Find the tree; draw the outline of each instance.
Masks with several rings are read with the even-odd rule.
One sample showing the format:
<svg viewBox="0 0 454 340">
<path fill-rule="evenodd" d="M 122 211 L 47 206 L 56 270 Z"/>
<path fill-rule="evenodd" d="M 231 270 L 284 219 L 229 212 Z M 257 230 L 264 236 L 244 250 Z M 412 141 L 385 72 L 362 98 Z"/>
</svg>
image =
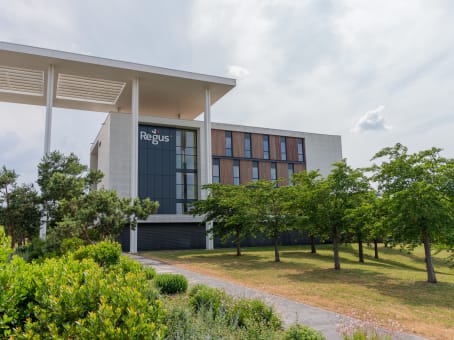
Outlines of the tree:
<svg viewBox="0 0 454 340">
<path fill-rule="evenodd" d="M 378 189 L 383 197 L 383 206 L 386 212 L 385 222 L 389 227 L 394 240 L 408 246 L 410 250 L 420 244 L 424 245 L 427 279 L 429 283 L 437 283 L 431 251 L 431 243 L 446 244 L 453 235 L 452 225 L 453 219 L 452 204 L 454 161 L 440 156 L 441 149 L 434 148 L 410 154 L 405 146 L 398 143 L 394 146 L 385 148 L 380 151 L 374 156 L 372 160 L 383 160 L 380 165 L 375 165 L 371 168 L 374 172 L 374 179 L 378 184 Z"/>
<path fill-rule="evenodd" d="M 251 211 L 250 212 L 251 205 L 250 196 L 247 195 L 247 190 L 245 186 L 241 186 L 221 184 L 209 184 L 202 187 L 209 192 L 208 197 L 204 200 L 195 201 L 192 206 L 191 211 L 194 216 L 202 216 L 204 223 L 211 221 L 215 222 L 210 231 L 213 237 L 219 237 L 223 243 L 232 240 L 236 247 L 236 255 L 241 257 L 241 242 L 255 234 L 252 228 Z"/>
<path fill-rule="evenodd" d="M 329 234 L 333 244 L 334 266 L 334 270 L 340 270 L 339 244 L 341 243 L 343 237 L 348 234 L 349 226 L 346 216 L 349 209 L 354 209 L 360 205 L 360 198 L 364 193 L 368 191 L 368 182 L 361 170 L 353 169 L 347 164 L 345 159 L 340 162 L 334 163 L 334 167 L 330 174 L 315 188 L 314 198 L 317 202 L 317 209 L 318 217 L 322 231 Z"/>
<path fill-rule="evenodd" d="M 12 248 L 17 244 L 23 244 L 26 239 L 30 239 L 36 235 L 39 229 L 40 221 L 39 197 L 33 186 L 25 184 L 19 186 L 16 182 L 18 177 L 14 170 L 8 170 L 4 165 L 0 171 L 0 223 L 4 224 L 6 233 L 10 236 Z"/>
<path fill-rule="evenodd" d="M 55 237 L 61 239 L 69 236 L 82 238 L 88 243 L 105 239 L 109 239 L 116 240 L 119 236 L 125 225 L 129 225 L 134 229 L 137 224 L 137 220 L 145 220 L 150 215 L 156 212 L 159 206 L 159 202 L 152 202 L 149 198 L 141 200 L 137 198 L 133 201 L 129 198 L 120 198 L 115 190 L 109 190 L 102 189 L 98 190 L 91 190 L 87 193 L 73 198 L 69 200 L 60 200 L 61 210 L 64 213 L 62 221 L 57 224 Z"/>
<path fill-rule="evenodd" d="M 73 153 L 67 156 L 58 151 L 54 151 L 44 156 L 38 166 L 38 177 L 37 182 L 40 188 L 43 205 L 47 219 L 47 223 L 49 227 L 53 227 L 63 219 L 63 214 L 59 209 L 59 201 L 72 199 L 81 196 L 102 179 L 103 175 L 99 170 L 87 170 L 86 166 L 80 163 L 79 158 Z"/>
<path fill-rule="evenodd" d="M 275 262 L 280 262 L 280 255 L 279 251 L 280 237 L 283 232 L 289 231 L 295 228 L 296 217 L 292 210 L 292 187 L 288 186 L 277 186 L 277 182 L 273 181 L 260 180 L 255 182 L 250 183 L 247 187 L 250 194 L 252 204 L 250 210 L 253 215 L 254 222 L 263 233 L 274 242 L 275 256 Z"/>
<path fill-rule="evenodd" d="M 322 176 L 318 170 L 307 171 L 294 174 L 293 180 L 295 184 L 294 190 L 295 190 L 294 200 L 292 200 L 294 205 L 294 210 L 300 218 L 298 220 L 301 230 L 305 232 L 309 235 L 311 242 L 311 253 L 316 253 L 315 242 L 315 237 L 319 237 L 323 239 L 328 238 L 327 234 L 322 232 L 323 228 L 322 221 L 318 209 L 319 202 L 317 198 L 317 193 L 319 193 L 319 187 L 323 182 Z"/>
<path fill-rule="evenodd" d="M 360 263 L 364 263 L 364 259 L 363 242 L 372 238 L 374 239 L 375 251 L 375 257 L 378 258 L 377 240 L 374 236 L 374 228 L 376 224 L 376 216 L 375 212 L 376 206 L 376 193 L 371 190 L 365 192 L 358 196 L 359 203 L 352 208 L 346 210 L 344 218 L 346 223 L 348 224 L 348 231 L 355 236 L 358 243 L 358 257 Z"/>
</svg>

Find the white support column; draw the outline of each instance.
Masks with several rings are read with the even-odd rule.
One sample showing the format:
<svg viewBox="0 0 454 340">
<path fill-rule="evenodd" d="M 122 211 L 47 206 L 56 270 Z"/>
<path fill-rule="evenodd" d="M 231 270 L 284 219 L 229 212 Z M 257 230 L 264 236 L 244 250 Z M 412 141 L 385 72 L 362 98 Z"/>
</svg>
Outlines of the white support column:
<svg viewBox="0 0 454 340">
<path fill-rule="evenodd" d="M 211 127 L 211 96 L 210 89 L 207 87 L 205 90 L 205 99 L 204 122 L 204 149 L 206 165 L 205 166 L 205 172 L 206 176 L 204 184 L 212 184 L 212 168 Z M 206 249 L 210 250 L 214 248 L 214 243 L 209 232 L 213 224 L 212 220 L 206 223 L 206 229 L 207 233 L 206 240 Z M 203 198 L 206 198 L 207 192 L 205 192 Z"/>
<path fill-rule="evenodd" d="M 130 197 L 134 200 L 138 195 L 138 138 L 139 104 L 139 80 L 137 77 L 132 80 L 132 101 L 131 124 L 131 168 L 130 166 L 131 171 L 130 176 L 131 180 L 130 185 Z M 137 244 L 138 226 L 133 230 L 131 227 L 130 232 L 130 253 L 137 253 Z"/>
<path fill-rule="evenodd" d="M 50 64 L 48 67 L 47 78 L 46 106 L 45 126 L 44 147 L 44 155 L 50 153 L 51 141 L 52 116 L 53 103 L 54 91 L 54 65 Z M 40 239 L 45 240 L 47 232 L 47 218 L 43 220 L 42 219 L 40 227 L 39 234 Z"/>
</svg>

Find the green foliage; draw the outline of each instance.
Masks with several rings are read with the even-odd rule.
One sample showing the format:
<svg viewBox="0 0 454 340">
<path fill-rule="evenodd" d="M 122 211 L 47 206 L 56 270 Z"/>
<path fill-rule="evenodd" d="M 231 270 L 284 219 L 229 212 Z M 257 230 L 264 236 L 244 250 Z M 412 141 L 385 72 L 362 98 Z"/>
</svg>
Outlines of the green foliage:
<svg viewBox="0 0 454 340">
<path fill-rule="evenodd" d="M 143 267 L 143 270 L 145 274 L 147 279 L 149 280 L 153 280 L 157 275 L 156 270 L 153 268 L 149 266 L 145 267 Z"/>
<path fill-rule="evenodd" d="M 240 246 L 242 241 L 251 236 L 255 236 L 256 231 L 252 228 L 251 211 L 252 202 L 250 201 L 250 197 L 247 193 L 247 187 L 235 185 L 211 184 L 202 187 L 209 192 L 207 199 L 194 202 L 190 212 L 195 216 L 204 216 L 204 223 L 211 221 L 215 222 L 210 231 L 213 237 L 219 237 L 223 243 L 230 241 L 234 243 L 237 249 L 237 255 L 240 256 L 241 252 Z"/>
<path fill-rule="evenodd" d="M 229 301 L 229 297 L 224 293 L 226 292 L 201 284 L 197 284 L 192 286 L 189 292 L 189 300 L 190 304 L 195 311 L 208 310 L 212 312 L 213 318 L 220 314 L 224 313 L 227 305 Z"/>
<path fill-rule="evenodd" d="M 36 263 L 28 264 L 18 257 L 14 257 L 10 263 L 0 263 L 0 308 L 2 315 L 0 322 L 0 337 L 23 338 L 66 338 L 81 339 L 102 338 L 106 339 L 145 338 L 162 338 L 165 328 L 161 322 L 163 315 L 161 304 L 157 299 L 157 293 L 151 286 L 142 272 L 119 275 L 116 270 L 103 270 L 91 259 L 76 261 L 69 257 L 47 259 L 41 264 Z"/>
<path fill-rule="evenodd" d="M 9 247 L 10 243 L 10 239 L 5 234 L 4 228 L 1 224 L 0 227 L 0 264 L 5 263 L 8 261 L 9 257 L 12 253 L 12 249 Z"/>
<path fill-rule="evenodd" d="M 89 258 L 93 260 L 102 267 L 107 267 L 115 265 L 119 263 L 121 254 L 121 247 L 119 243 L 108 241 L 104 241 L 97 244 L 85 246 L 80 248 L 73 254 L 73 258 L 80 261 Z"/>
<path fill-rule="evenodd" d="M 16 180 L 18 176 L 13 170 L 8 170 L 4 165 L 0 172 L 0 223 L 4 224 L 6 233 L 11 237 L 12 246 L 19 244 L 23 245 L 26 241 L 31 239 L 37 235 L 39 230 L 41 214 L 39 204 L 40 202 L 38 194 L 32 185 L 25 184 L 21 185 L 17 185 Z"/>
<path fill-rule="evenodd" d="M 271 329 L 276 330 L 280 329 L 282 325 L 281 321 L 275 314 L 272 308 L 259 300 L 241 299 L 236 299 L 228 309 L 229 319 L 239 327 L 248 327 L 248 325 L 259 324 Z"/>
<path fill-rule="evenodd" d="M 352 332 L 352 334 L 344 334 L 343 337 L 344 340 L 391 340 L 392 338 L 388 335 L 381 335 L 379 334 L 375 331 L 369 332 L 365 330 L 359 329 L 357 329 Z"/>
<path fill-rule="evenodd" d="M 166 294 L 174 294 L 187 292 L 188 284 L 187 278 L 182 275 L 178 274 L 169 274 L 165 273 L 163 274 L 159 274 L 155 276 L 154 281 L 155 286 L 159 289 L 161 293 Z"/>
<path fill-rule="evenodd" d="M 325 340 L 326 338 L 319 332 L 309 327 L 299 324 L 296 324 L 292 325 L 284 332 L 283 337 L 284 340 Z"/>
<path fill-rule="evenodd" d="M 275 262 L 280 262 L 280 255 L 279 251 L 280 237 L 283 232 L 295 229 L 296 217 L 292 210 L 292 187 L 286 186 L 278 186 L 280 183 L 273 181 L 260 180 L 248 184 L 248 195 L 250 195 L 250 201 L 254 203 L 249 207 L 253 222 L 258 228 L 262 232 L 270 239 L 274 241 L 275 253 Z"/>
<path fill-rule="evenodd" d="M 52 243 L 47 240 L 43 240 L 37 237 L 34 237 L 31 242 L 26 245 L 22 246 L 16 248 L 16 254 L 23 258 L 25 261 L 30 262 L 36 260 L 42 262 L 45 258 L 56 257 L 58 248 L 56 245 Z"/>
<path fill-rule="evenodd" d="M 143 266 L 138 262 L 132 259 L 128 256 L 121 255 L 123 256 L 120 256 L 118 264 L 117 264 L 112 268 L 113 267 L 108 268 L 111 270 L 115 270 L 120 273 L 124 274 L 129 273 L 133 273 L 137 274 L 142 272 L 143 270 Z M 145 272 L 145 274 L 148 281 L 148 277 Z"/>
<path fill-rule="evenodd" d="M 75 237 L 71 237 L 73 238 L 67 238 L 62 241 L 59 248 L 59 254 L 65 254 L 69 252 L 74 252 L 78 250 L 80 248 L 85 245 L 85 243 L 82 239 Z"/>
<path fill-rule="evenodd" d="M 437 282 L 433 265 L 431 251 L 431 243 L 450 244 L 454 234 L 452 227 L 453 217 L 452 205 L 454 182 L 454 161 L 440 156 L 440 149 L 433 148 L 410 154 L 405 146 L 397 144 L 393 147 L 388 147 L 381 150 L 374 156 L 373 160 L 382 159 L 382 164 L 371 167 L 374 172 L 373 178 L 378 184 L 378 188 L 383 198 L 382 204 L 385 211 L 384 222 L 389 228 L 393 239 L 406 245 L 411 249 L 420 244 L 424 244 L 426 255 L 426 261 L 427 281 L 433 283 Z"/>
</svg>

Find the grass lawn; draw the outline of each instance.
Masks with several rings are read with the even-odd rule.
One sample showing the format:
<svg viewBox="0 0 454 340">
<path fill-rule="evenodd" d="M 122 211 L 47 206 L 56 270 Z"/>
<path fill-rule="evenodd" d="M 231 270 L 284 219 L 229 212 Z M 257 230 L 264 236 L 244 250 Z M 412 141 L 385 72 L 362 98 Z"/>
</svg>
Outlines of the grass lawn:
<svg viewBox="0 0 454 340">
<path fill-rule="evenodd" d="M 242 257 L 235 257 L 233 249 L 178 251 L 158 251 L 142 253 L 141 255 L 177 265 L 198 272 L 221 278 L 253 288 L 376 323 L 386 328 L 413 333 L 433 339 L 454 339 L 454 270 L 444 260 L 446 253 L 435 254 L 434 261 L 438 284 L 426 284 L 426 276 L 423 249 L 418 247 L 412 255 L 400 250 L 380 247 L 380 260 L 373 259 L 373 249 L 365 248 L 365 264 L 358 263 L 355 245 L 341 247 L 341 271 L 333 271 L 332 251 L 330 245 L 318 246 L 318 254 L 311 254 L 308 246 L 290 246 L 281 248 L 281 263 L 275 263 L 273 248 L 244 248 Z"/>
</svg>

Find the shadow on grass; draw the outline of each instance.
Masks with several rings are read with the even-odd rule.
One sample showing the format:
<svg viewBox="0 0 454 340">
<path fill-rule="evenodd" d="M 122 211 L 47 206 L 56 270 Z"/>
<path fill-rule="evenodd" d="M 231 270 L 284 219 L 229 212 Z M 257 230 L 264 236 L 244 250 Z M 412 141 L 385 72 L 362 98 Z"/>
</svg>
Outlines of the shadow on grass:
<svg viewBox="0 0 454 340">
<path fill-rule="evenodd" d="M 342 269 L 339 271 L 328 269 L 323 270 L 319 269 L 306 271 L 301 274 L 287 274 L 286 278 L 291 281 L 302 284 L 309 282 L 323 284 L 337 282 L 345 284 L 358 284 L 377 291 L 382 295 L 392 297 L 403 302 L 408 305 L 419 306 L 423 307 L 426 306 L 454 308 L 454 283 L 444 283 L 432 284 L 425 282 L 409 282 L 390 280 L 388 276 L 383 274 L 367 270 L 359 269 Z"/>
</svg>

